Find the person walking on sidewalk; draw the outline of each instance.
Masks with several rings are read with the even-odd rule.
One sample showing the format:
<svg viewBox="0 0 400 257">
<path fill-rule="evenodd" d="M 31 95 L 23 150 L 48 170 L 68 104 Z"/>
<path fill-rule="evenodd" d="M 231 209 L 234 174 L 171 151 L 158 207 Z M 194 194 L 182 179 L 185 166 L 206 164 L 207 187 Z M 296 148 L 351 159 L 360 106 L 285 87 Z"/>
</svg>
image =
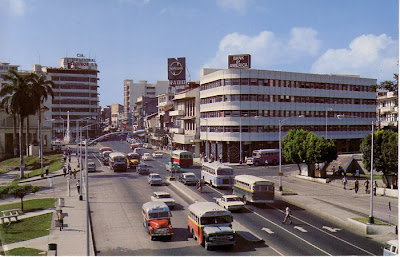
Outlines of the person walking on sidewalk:
<svg viewBox="0 0 400 257">
<path fill-rule="evenodd" d="M 373 188 L 374 196 L 376 196 L 376 192 L 378 187 L 377 181 L 375 179 Z"/>
<path fill-rule="evenodd" d="M 291 213 L 291 211 L 289 207 L 287 206 L 289 205 L 286 205 L 285 212 L 285 216 L 283 221 L 282 222 L 284 225 L 287 219 L 291 220 L 290 221 L 289 224 L 292 224 Z"/>
<path fill-rule="evenodd" d="M 65 178 L 67 170 L 67 169 L 64 165 L 63 167 L 63 175 Z"/>
<path fill-rule="evenodd" d="M 78 180 L 76 184 L 78 194 L 80 194 L 80 180 Z"/>
<path fill-rule="evenodd" d="M 64 220 L 63 222 L 64 216 L 64 215 L 61 209 L 59 210 L 57 216 L 58 214 L 58 219 L 60 226 L 60 231 L 63 230 L 63 226 Z"/>
<path fill-rule="evenodd" d="M 222 163 L 222 159 L 223 157 L 221 152 L 219 155 L 219 159 L 220 163 Z"/>
<path fill-rule="evenodd" d="M 347 178 L 345 175 L 342 180 L 343 185 L 343 189 L 346 190 Z"/>
<path fill-rule="evenodd" d="M 359 182 L 357 178 L 356 179 L 354 183 L 355 194 L 356 193 L 357 193 L 359 189 Z"/>
<path fill-rule="evenodd" d="M 49 167 L 47 164 L 45 168 L 46 176 L 50 175 L 49 174 Z"/>
<path fill-rule="evenodd" d="M 74 167 L 73 173 L 74 179 L 76 179 L 76 175 L 77 171 Z"/>
<path fill-rule="evenodd" d="M 268 168 L 269 166 L 268 160 L 266 158 L 264 165 L 265 163 L 265 168 Z"/>
<path fill-rule="evenodd" d="M 369 188 L 369 181 L 367 178 L 364 183 L 365 188 L 365 192 L 366 194 Z"/>
</svg>

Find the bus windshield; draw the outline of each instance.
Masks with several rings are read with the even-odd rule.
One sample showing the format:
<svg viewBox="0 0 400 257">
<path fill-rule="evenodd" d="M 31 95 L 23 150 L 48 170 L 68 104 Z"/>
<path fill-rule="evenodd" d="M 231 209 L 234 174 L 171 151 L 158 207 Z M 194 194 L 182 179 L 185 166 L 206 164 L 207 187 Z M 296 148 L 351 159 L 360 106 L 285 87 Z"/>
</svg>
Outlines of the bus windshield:
<svg viewBox="0 0 400 257">
<path fill-rule="evenodd" d="M 218 169 L 217 171 L 217 175 L 232 175 L 233 173 L 231 169 Z"/>
<path fill-rule="evenodd" d="M 265 191 L 269 190 L 268 185 L 254 185 L 253 188 L 253 190 L 258 191 Z"/>
<path fill-rule="evenodd" d="M 226 216 L 217 216 L 205 217 L 201 217 L 201 225 L 210 225 L 217 224 L 230 223 L 234 220 L 232 220 L 232 216 L 228 215 L 224 215 Z"/>
<path fill-rule="evenodd" d="M 169 213 L 166 211 L 162 211 L 164 212 L 155 212 L 149 213 L 149 219 L 156 219 L 165 218 L 169 218 Z"/>
</svg>

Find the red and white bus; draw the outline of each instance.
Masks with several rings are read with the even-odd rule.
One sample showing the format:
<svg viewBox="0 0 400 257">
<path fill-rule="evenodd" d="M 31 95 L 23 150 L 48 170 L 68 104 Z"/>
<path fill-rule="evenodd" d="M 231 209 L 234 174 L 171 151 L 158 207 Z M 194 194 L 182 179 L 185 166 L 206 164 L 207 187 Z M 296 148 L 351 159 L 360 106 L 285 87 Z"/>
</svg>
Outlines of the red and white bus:
<svg viewBox="0 0 400 257">
<path fill-rule="evenodd" d="M 212 202 L 197 202 L 190 205 L 188 209 L 188 230 L 196 241 L 208 250 L 212 246 L 220 246 L 225 245 L 234 246 L 235 240 L 234 230 L 232 228 L 233 217 L 231 212 Z"/>
<path fill-rule="evenodd" d="M 183 168 L 191 167 L 193 164 L 193 153 L 188 151 L 180 150 L 176 150 L 172 152 L 171 161 L 173 163 L 178 163 L 180 167 L 185 167 Z"/>
<path fill-rule="evenodd" d="M 279 149 L 261 149 L 259 150 L 254 150 L 251 157 L 247 158 L 246 162 L 247 163 L 245 164 L 258 166 L 259 165 L 264 165 L 266 160 L 268 161 L 268 164 L 277 165 L 279 162 Z"/>
</svg>

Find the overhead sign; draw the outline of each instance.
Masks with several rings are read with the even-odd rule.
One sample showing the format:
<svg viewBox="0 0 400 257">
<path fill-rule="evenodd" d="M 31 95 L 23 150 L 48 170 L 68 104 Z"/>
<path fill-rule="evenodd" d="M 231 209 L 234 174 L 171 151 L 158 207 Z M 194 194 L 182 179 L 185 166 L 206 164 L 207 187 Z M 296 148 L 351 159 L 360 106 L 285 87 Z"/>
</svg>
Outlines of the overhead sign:
<svg viewBox="0 0 400 257">
<path fill-rule="evenodd" d="M 178 90 L 185 89 L 186 87 L 186 70 L 185 57 L 181 57 L 177 58 L 168 58 L 168 75 L 169 85 L 174 87 Z"/>
<path fill-rule="evenodd" d="M 238 55 L 228 55 L 228 68 L 251 68 L 251 55 L 249 54 L 242 54 Z"/>
</svg>

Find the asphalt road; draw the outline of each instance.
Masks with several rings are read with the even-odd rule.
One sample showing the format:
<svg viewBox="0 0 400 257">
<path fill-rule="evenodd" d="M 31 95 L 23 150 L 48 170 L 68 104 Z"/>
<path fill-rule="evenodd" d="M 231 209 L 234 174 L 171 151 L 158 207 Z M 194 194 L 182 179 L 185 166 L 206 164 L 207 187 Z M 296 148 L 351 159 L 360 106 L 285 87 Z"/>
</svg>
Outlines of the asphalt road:
<svg viewBox="0 0 400 257">
<path fill-rule="evenodd" d="M 90 174 L 89 185 L 89 197 L 95 245 L 98 255 L 179 255 L 183 256 L 206 255 L 295 255 L 299 256 L 330 255 L 381 255 L 382 251 L 380 244 L 322 219 L 290 204 L 293 214 L 293 224 L 289 225 L 282 224 L 284 204 L 278 197 L 274 204 L 266 205 L 248 205 L 245 211 L 238 213 L 234 213 L 234 220 L 244 226 L 254 234 L 262 238 L 264 242 L 250 242 L 238 236 L 236 245 L 233 249 L 219 248 L 209 251 L 198 245 L 190 236 L 187 230 L 187 208 L 190 203 L 184 195 L 166 184 L 162 186 L 148 186 L 146 175 L 140 175 L 131 170 L 125 173 L 115 173 L 107 167 L 102 166 L 97 160 L 98 170 Z M 174 228 L 174 235 L 171 240 L 164 240 L 151 241 L 142 224 L 143 220 L 141 212 L 141 205 L 149 200 L 153 191 L 164 191 L 169 192 L 178 204 L 172 212 L 172 224 Z M 252 174 L 270 178 L 277 183 L 277 167 L 251 167 L 241 166 L 235 168 L 235 174 Z M 151 166 L 151 172 L 157 172 L 165 178 L 169 175 L 164 168 L 169 157 L 165 154 L 163 158 L 146 162 Z M 222 190 L 204 186 L 201 196 L 210 201 L 223 194 L 230 193 L 230 190 Z M 114 149 L 126 153 L 130 152 L 129 144 L 123 141 L 101 142 L 101 146 L 110 146 Z M 192 171 L 199 176 L 201 172 L 199 168 L 186 169 Z M 283 171 L 293 170 L 293 166 L 285 164 Z M 193 186 L 187 186 L 186 189 L 198 193 Z M 90 157 L 95 158 L 96 154 Z"/>
</svg>

